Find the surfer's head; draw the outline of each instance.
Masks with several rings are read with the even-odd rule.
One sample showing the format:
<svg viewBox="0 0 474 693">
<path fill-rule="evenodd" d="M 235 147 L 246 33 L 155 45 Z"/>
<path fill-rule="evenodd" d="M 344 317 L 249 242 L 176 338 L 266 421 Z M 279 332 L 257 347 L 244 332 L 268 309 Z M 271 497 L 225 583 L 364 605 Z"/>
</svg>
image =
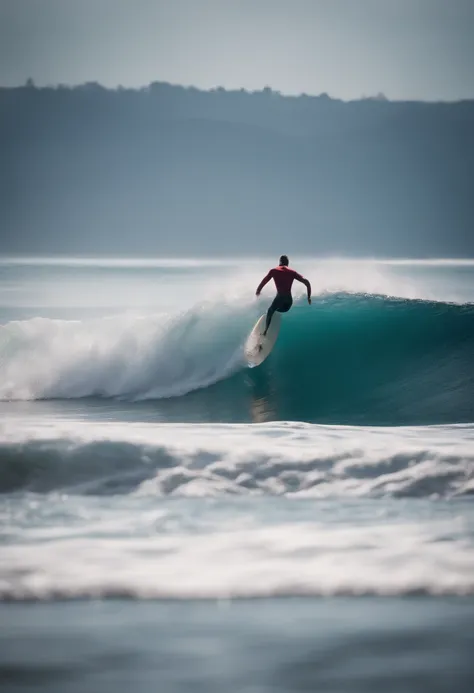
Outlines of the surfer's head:
<svg viewBox="0 0 474 693">
<path fill-rule="evenodd" d="M 288 256 L 284 255 L 283 254 L 280 258 L 279 263 L 280 266 L 287 266 L 289 265 L 289 261 Z"/>
</svg>

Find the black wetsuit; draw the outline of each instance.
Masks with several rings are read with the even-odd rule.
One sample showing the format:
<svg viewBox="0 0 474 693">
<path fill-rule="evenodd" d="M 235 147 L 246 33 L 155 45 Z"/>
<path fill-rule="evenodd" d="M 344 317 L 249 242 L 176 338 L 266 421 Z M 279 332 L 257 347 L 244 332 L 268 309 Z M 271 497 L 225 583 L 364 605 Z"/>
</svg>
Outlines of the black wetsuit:
<svg viewBox="0 0 474 693">
<path fill-rule="evenodd" d="M 267 312 L 266 325 L 267 330 L 269 326 L 274 312 L 278 312 L 283 313 L 289 311 L 293 303 L 293 299 L 291 294 L 283 294 L 277 293 L 277 294 L 269 308 Z"/>
</svg>

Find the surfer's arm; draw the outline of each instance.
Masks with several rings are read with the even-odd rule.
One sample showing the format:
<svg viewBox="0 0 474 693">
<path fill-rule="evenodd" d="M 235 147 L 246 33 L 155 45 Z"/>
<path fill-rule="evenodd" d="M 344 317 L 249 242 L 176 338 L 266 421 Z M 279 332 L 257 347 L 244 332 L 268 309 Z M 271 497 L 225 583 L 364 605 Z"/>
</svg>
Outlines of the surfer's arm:
<svg viewBox="0 0 474 693">
<path fill-rule="evenodd" d="M 272 274 L 272 270 L 270 270 L 267 275 L 263 278 L 258 287 L 257 286 L 256 295 L 258 296 L 265 285 L 269 282 L 273 275 Z"/>
<path fill-rule="evenodd" d="M 311 304 L 311 296 L 312 290 L 310 282 L 305 278 L 301 275 L 297 273 L 295 273 L 295 279 L 296 279 L 305 285 L 307 290 L 307 299 L 309 304 Z"/>
</svg>

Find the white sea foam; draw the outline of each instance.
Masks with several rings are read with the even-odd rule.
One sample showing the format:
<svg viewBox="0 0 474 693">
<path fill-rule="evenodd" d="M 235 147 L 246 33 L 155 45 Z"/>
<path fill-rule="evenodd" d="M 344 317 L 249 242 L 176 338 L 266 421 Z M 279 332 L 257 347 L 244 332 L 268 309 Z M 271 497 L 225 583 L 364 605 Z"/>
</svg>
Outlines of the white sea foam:
<svg viewBox="0 0 474 693">
<path fill-rule="evenodd" d="M 363 428 L 286 423 L 251 425 L 157 424 L 77 421 L 45 418 L 24 420 L 9 417 L 0 424 L 3 496 L 0 505 L 4 543 L 0 568 L 0 597 L 4 599 L 39 599 L 128 596 L 135 598 L 228 598 L 285 595 L 384 594 L 474 594 L 474 512 L 469 499 L 474 487 L 474 426 L 452 426 L 417 428 Z"/>
<path fill-rule="evenodd" d="M 122 509 L 122 516 L 102 510 L 100 515 L 84 505 L 80 511 L 80 531 L 68 517 L 69 527 L 48 525 L 25 532 L 20 540 L 3 547 L 0 574 L 0 597 L 4 599 L 37 599 L 128 596 L 138 598 L 208 598 L 215 599 L 296 595 L 400 595 L 413 593 L 455 595 L 474 594 L 474 546 L 463 518 L 453 512 L 451 517 L 422 517 L 412 521 L 398 517 L 393 508 L 352 512 L 354 508 L 338 509 L 325 506 L 325 516 L 308 508 L 304 519 L 289 515 L 279 521 L 262 517 L 253 506 L 235 507 L 230 503 L 225 516 L 209 506 L 194 507 L 181 508 L 182 514 L 174 507 L 144 512 L 139 523 L 129 506 Z M 63 516 L 69 502 L 64 498 L 55 502 L 64 506 Z"/>
<path fill-rule="evenodd" d="M 0 425 L 0 455 L 5 457 L 2 484 L 42 492 L 65 488 L 80 493 L 132 493 L 148 496 L 284 495 L 297 498 L 368 497 L 444 497 L 468 495 L 472 492 L 474 476 L 474 426 L 460 426 L 397 428 L 371 428 L 282 423 L 260 425 L 194 424 L 96 423 L 80 421 L 52 421 L 48 419 L 30 423 L 10 418 Z"/>
<path fill-rule="evenodd" d="M 242 363 L 241 345 L 250 321 L 242 319 L 242 309 L 233 309 L 227 305 L 212 308 L 205 303 L 186 312 L 173 315 L 121 316 L 82 321 L 68 321 L 43 318 L 12 322 L 0 328 L 0 399 L 77 398 L 87 396 L 127 396 L 131 398 L 176 396 L 208 385 L 225 377 Z"/>
</svg>

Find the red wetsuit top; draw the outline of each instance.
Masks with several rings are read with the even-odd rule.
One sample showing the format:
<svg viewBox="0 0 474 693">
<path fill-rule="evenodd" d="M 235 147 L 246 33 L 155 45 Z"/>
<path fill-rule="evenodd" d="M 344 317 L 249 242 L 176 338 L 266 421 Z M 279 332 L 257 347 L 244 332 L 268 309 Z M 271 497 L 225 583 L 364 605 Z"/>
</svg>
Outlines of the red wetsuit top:
<svg viewBox="0 0 474 693">
<path fill-rule="evenodd" d="M 291 289 L 294 279 L 304 282 L 304 278 L 294 270 L 286 266 L 279 266 L 270 270 L 258 286 L 257 293 L 260 293 L 263 287 L 273 278 L 278 294 L 285 295 L 291 295 Z"/>
</svg>

